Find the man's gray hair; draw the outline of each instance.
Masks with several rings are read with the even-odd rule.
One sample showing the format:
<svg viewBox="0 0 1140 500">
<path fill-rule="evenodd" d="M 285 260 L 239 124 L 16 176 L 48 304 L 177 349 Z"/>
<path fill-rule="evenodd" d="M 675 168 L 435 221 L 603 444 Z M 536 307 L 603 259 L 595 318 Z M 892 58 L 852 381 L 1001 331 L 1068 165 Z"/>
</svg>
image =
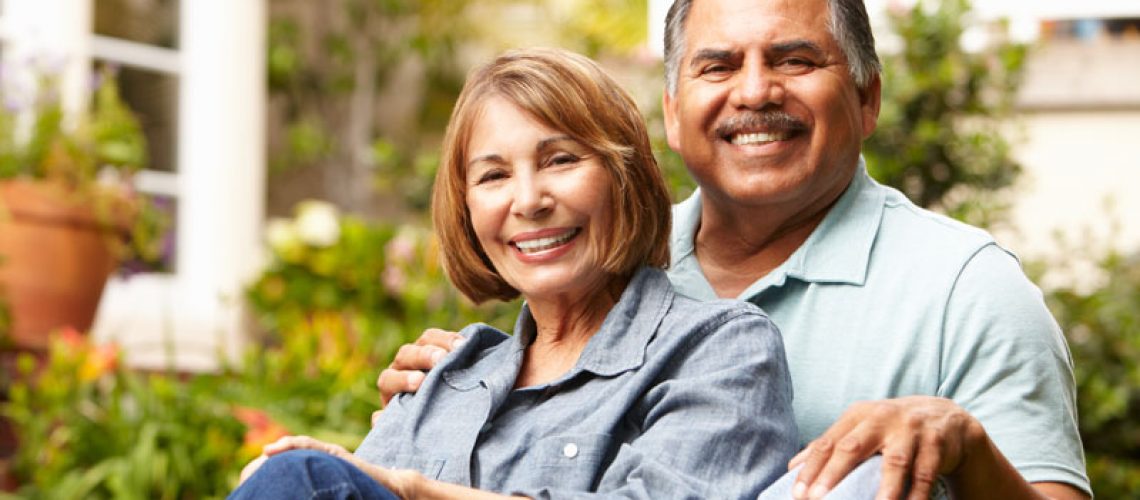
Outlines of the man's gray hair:
<svg viewBox="0 0 1140 500">
<path fill-rule="evenodd" d="M 828 29 L 842 50 L 848 62 L 849 70 L 858 88 L 865 89 L 871 82 L 873 77 L 881 73 L 881 63 L 875 50 L 874 39 L 863 0 L 827 0 L 829 14 Z M 685 50 L 685 26 L 693 0 L 676 0 L 667 13 L 664 44 L 665 56 L 666 88 L 669 95 L 674 95 L 678 83 L 681 60 Z"/>
</svg>

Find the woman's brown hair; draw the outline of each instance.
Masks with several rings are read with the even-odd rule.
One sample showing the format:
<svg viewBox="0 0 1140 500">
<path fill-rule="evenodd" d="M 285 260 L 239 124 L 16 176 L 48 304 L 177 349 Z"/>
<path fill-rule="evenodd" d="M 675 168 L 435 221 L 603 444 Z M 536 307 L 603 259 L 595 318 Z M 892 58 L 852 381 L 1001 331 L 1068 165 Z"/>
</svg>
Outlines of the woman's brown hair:
<svg viewBox="0 0 1140 500">
<path fill-rule="evenodd" d="M 567 134 L 596 153 L 611 176 L 613 228 L 595 232 L 597 241 L 588 242 L 604 270 L 615 277 L 630 276 L 640 265 L 667 266 L 671 203 L 668 191 L 652 153 L 644 121 L 631 97 L 594 62 L 583 56 L 559 49 L 510 50 L 470 74 L 453 110 L 443 144 L 441 163 L 435 181 L 432 202 L 432 218 L 443 255 L 444 268 L 454 285 L 469 298 L 478 303 L 493 298 L 508 300 L 518 297 L 518 291 L 505 282 L 496 271 L 476 238 L 466 203 L 466 182 L 467 146 L 485 101 L 491 96 L 503 98 L 551 128 Z"/>
</svg>

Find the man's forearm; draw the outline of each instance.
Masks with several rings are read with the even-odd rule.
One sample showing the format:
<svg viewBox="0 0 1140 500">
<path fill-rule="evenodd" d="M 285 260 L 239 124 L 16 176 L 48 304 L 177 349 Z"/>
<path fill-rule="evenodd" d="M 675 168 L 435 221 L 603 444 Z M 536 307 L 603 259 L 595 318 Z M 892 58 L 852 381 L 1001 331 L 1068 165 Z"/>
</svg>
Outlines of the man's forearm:
<svg viewBox="0 0 1140 500">
<path fill-rule="evenodd" d="M 984 432 L 977 447 L 968 451 L 958 469 L 949 477 L 955 497 L 960 498 L 1044 499 L 1067 500 L 1088 499 L 1089 496 L 1072 486 L 1062 483 L 1029 483 L 1024 478 L 1003 455 Z"/>
</svg>

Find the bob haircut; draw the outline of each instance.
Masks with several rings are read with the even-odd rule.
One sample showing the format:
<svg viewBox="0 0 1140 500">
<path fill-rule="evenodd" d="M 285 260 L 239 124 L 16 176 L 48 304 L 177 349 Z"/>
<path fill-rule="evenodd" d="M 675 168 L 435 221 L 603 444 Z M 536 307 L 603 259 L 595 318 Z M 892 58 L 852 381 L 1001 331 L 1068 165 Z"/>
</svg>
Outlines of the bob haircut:
<svg viewBox="0 0 1140 500">
<path fill-rule="evenodd" d="M 493 96 L 505 99 L 547 126 L 566 134 L 598 155 L 611 180 L 612 227 L 593 232 L 587 247 L 606 273 L 616 278 L 630 276 L 639 266 L 667 267 L 671 203 L 668 191 L 654 158 L 643 119 L 631 97 L 594 62 L 583 56 L 559 49 L 528 49 L 508 51 L 470 74 L 452 112 L 443 143 L 441 163 L 435 181 L 432 199 L 432 219 L 442 252 L 443 267 L 451 281 L 466 296 L 478 304 L 489 299 L 512 300 L 520 293 L 501 278 L 476 238 L 466 200 L 467 191 L 466 172 L 468 144 L 485 102 Z"/>
</svg>

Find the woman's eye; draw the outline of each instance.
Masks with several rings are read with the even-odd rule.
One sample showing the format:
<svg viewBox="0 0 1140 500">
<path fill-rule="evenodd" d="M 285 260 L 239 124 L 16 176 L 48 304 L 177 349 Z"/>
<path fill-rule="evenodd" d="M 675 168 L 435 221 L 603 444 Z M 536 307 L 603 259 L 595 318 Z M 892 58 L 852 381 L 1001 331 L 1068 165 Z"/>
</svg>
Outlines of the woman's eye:
<svg viewBox="0 0 1140 500">
<path fill-rule="evenodd" d="M 506 177 L 506 173 L 501 170 L 489 170 L 478 177 L 476 184 L 482 184 L 502 179 Z"/>
<path fill-rule="evenodd" d="M 576 163 L 581 159 L 577 156 L 572 154 L 566 153 L 561 153 L 555 155 L 551 157 L 548 163 L 552 165 L 563 165 Z"/>
</svg>

